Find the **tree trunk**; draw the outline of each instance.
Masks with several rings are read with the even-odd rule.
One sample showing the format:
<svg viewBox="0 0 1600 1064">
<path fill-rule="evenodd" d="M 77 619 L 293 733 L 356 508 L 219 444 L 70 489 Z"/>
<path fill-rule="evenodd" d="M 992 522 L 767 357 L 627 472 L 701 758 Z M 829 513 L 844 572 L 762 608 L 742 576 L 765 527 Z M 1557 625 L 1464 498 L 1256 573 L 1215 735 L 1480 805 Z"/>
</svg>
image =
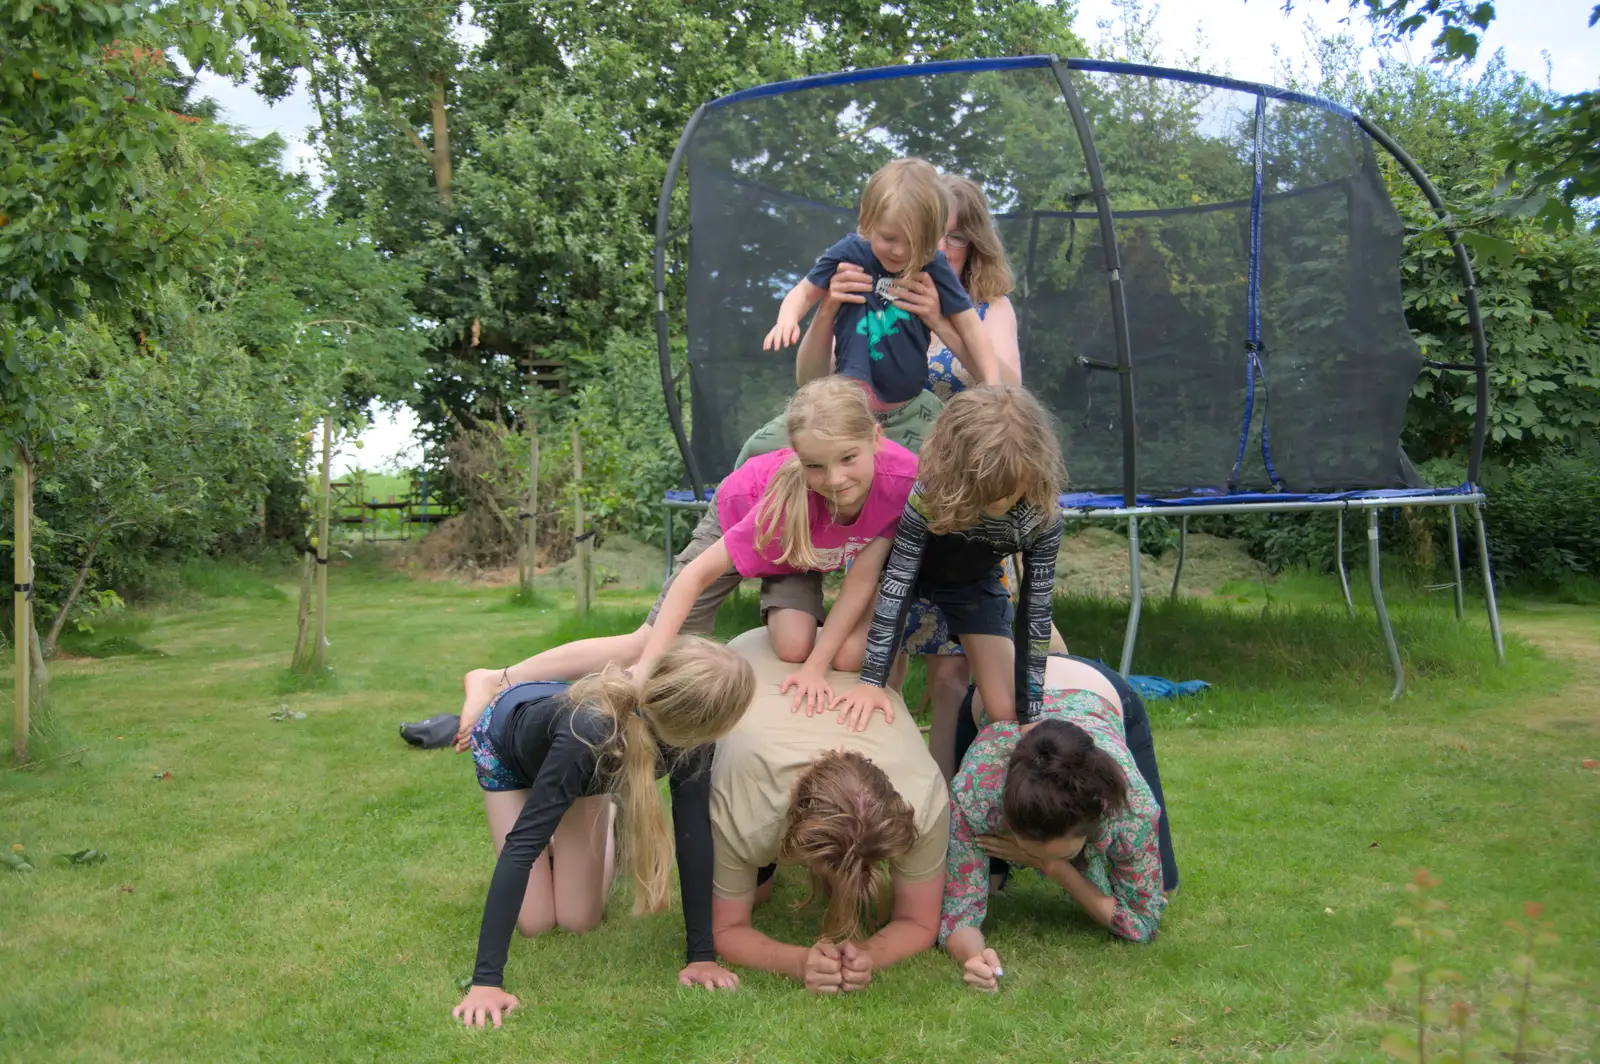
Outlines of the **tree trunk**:
<svg viewBox="0 0 1600 1064">
<path fill-rule="evenodd" d="M 445 97 L 445 84 L 443 75 L 434 75 L 435 90 L 431 100 L 431 109 L 433 140 L 431 154 L 431 162 L 438 194 L 443 204 L 450 204 L 452 197 L 453 174 L 447 111 Z"/>
<path fill-rule="evenodd" d="M 52 623 L 51 627 L 43 642 L 42 655 L 47 659 L 55 654 L 58 640 L 70 611 L 86 582 L 87 576 L 97 552 L 98 543 L 105 530 L 98 530 L 88 544 L 86 554 L 76 576 L 75 581 Z"/>
</svg>

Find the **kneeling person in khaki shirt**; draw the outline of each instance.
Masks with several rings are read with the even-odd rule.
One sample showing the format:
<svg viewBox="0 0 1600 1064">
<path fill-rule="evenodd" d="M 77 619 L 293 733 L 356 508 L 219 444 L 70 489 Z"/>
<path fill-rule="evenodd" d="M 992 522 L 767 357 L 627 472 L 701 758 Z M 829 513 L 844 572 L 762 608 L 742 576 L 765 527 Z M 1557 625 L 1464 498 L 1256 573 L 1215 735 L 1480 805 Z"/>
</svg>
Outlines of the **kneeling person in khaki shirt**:
<svg viewBox="0 0 1600 1064">
<path fill-rule="evenodd" d="M 711 818 L 715 857 L 713 919 L 716 950 L 728 962 L 788 975 L 819 993 L 859 990 L 869 983 L 873 972 L 933 946 L 937 934 L 948 843 L 948 797 L 945 782 L 909 712 L 895 694 L 895 718 L 858 733 L 840 726 L 832 712 L 812 717 L 790 710 L 792 696 L 778 692 L 778 685 L 795 667 L 776 658 L 764 629 L 739 635 L 729 644 L 753 665 L 758 692 L 740 723 L 718 742 L 712 771 Z M 810 873 L 814 892 L 829 900 L 818 943 L 809 947 L 776 942 L 752 926 L 760 869 L 775 863 L 805 865 Z M 869 911 L 883 912 L 892 890 L 890 921 L 863 943 L 863 919 Z M 856 674 L 834 672 L 828 677 L 835 690 L 845 690 L 858 679 Z"/>
</svg>

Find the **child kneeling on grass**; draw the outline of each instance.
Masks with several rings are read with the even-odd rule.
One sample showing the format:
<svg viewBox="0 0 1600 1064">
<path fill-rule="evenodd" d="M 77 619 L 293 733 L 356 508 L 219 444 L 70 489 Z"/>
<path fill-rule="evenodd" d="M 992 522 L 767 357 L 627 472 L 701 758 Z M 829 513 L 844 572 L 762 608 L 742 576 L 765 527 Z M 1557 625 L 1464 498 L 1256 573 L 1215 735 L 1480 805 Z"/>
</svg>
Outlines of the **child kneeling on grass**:
<svg viewBox="0 0 1600 1064">
<path fill-rule="evenodd" d="M 508 689 L 478 717 L 468 739 L 497 856 L 482 920 L 472 986 L 451 1014 L 467 1025 L 501 1024 L 503 1015 L 520 1003 L 502 984 L 512 927 L 531 937 L 557 926 L 579 934 L 600 923 L 611 884 L 613 792 L 621 809 L 625 858 L 636 884 L 635 912 L 658 912 L 668 907 L 670 871 L 676 851 L 684 909 L 688 961 L 678 977 L 683 984 L 734 989 L 738 978 L 716 963 L 711 920 L 713 849 L 709 816 L 711 746 L 741 719 L 756 692 L 750 664 L 721 643 L 684 636 L 632 680 L 614 665 L 577 683 L 525 683 Z M 669 831 L 656 778 L 669 773 L 674 828 Z"/>
</svg>

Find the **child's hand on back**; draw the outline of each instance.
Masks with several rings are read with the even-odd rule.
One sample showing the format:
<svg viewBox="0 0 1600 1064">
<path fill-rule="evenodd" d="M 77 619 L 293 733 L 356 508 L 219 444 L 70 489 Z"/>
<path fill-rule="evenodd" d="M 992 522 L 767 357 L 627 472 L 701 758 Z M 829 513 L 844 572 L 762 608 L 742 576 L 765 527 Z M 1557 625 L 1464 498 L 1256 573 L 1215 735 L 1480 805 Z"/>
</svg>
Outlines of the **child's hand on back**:
<svg viewBox="0 0 1600 1064">
<path fill-rule="evenodd" d="M 779 686 L 780 693 L 788 693 L 793 687 L 795 695 L 791 703 L 791 712 L 796 712 L 804 705 L 807 717 L 826 712 L 834 694 L 823 672 L 808 665 L 803 666 L 786 676 Z"/>
<path fill-rule="evenodd" d="M 874 710 L 882 712 L 886 722 L 892 722 L 894 715 L 893 701 L 885 689 L 861 682 L 855 687 L 834 699 L 832 708 L 839 710 L 838 723 L 853 731 L 864 731 Z"/>
</svg>

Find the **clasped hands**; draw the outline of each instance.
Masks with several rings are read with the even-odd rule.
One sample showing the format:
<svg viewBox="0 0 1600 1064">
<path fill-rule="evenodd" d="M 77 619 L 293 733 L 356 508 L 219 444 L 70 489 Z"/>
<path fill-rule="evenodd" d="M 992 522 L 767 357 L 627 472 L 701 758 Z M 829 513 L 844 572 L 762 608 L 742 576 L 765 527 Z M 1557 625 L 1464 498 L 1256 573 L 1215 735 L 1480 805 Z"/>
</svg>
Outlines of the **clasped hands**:
<svg viewBox="0 0 1600 1064">
<path fill-rule="evenodd" d="M 865 989 L 872 979 L 873 959 L 864 945 L 847 940 L 841 943 L 819 941 L 808 952 L 805 962 L 803 977 L 807 990 L 821 994 L 848 993 Z"/>
</svg>

